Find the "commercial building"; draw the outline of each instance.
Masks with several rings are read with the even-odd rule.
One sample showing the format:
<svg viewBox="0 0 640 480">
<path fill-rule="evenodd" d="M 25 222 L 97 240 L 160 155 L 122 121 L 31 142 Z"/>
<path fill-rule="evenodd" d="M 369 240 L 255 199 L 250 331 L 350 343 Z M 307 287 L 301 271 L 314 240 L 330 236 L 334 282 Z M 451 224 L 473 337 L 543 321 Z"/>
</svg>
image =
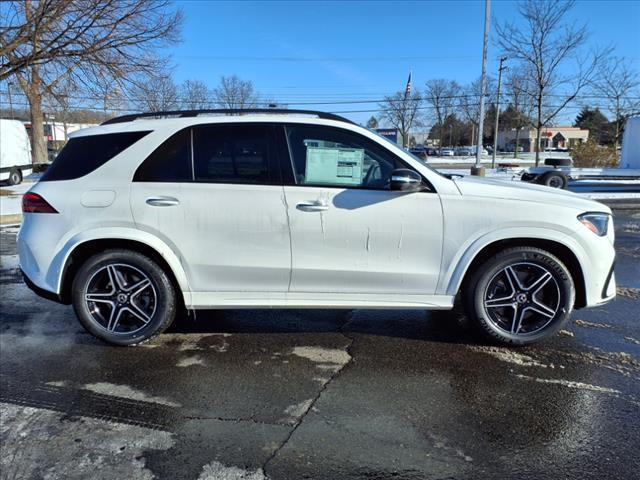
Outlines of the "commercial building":
<svg viewBox="0 0 640 480">
<path fill-rule="evenodd" d="M 558 149 L 564 150 L 573 148 L 576 145 L 587 141 L 590 132 L 587 130 L 569 126 L 556 126 L 554 127 L 544 127 L 542 131 L 541 140 L 541 150 Z M 537 132 L 537 128 L 524 128 L 520 130 L 518 138 L 518 145 L 524 152 L 531 152 L 535 151 L 535 147 Z M 516 139 L 516 129 L 502 130 L 498 132 L 498 150 L 514 151 Z"/>
</svg>

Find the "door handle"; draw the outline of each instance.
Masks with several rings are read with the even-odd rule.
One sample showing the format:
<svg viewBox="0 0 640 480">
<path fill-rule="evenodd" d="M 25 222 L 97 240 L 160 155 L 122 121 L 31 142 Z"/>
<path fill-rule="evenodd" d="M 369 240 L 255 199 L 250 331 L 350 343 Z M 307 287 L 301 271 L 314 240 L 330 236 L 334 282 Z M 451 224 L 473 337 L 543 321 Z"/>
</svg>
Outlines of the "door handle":
<svg viewBox="0 0 640 480">
<path fill-rule="evenodd" d="M 328 205 L 320 202 L 303 202 L 296 204 L 296 208 L 302 211 L 309 212 L 314 212 L 325 211 L 329 209 Z"/>
<path fill-rule="evenodd" d="M 148 205 L 161 207 L 170 206 L 175 206 L 180 204 L 179 200 L 173 197 L 167 197 L 164 196 L 160 197 L 150 197 L 145 200 Z"/>
</svg>

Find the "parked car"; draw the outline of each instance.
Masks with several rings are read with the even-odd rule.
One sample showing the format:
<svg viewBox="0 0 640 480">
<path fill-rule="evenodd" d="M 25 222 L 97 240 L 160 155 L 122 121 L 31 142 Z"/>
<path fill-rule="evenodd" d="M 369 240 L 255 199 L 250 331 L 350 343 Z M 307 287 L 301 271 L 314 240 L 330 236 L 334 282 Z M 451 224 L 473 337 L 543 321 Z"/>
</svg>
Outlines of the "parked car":
<svg viewBox="0 0 640 480">
<path fill-rule="evenodd" d="M 15 185 L 20 184 L 25 176 L 31 174 L 33 168 L 31 154 L 31 147 L 28 135 L 23 123 L 17 120 L 0 119 L 0 181 L 4 181 L 11 185 Z"/>
<path fill-rule="evenodd" d="M 445 148 L 440 150 L 440 156 L 455 156 L 455 150 L 452 148 Z"/>
<path fill-rule="evenodd" d="M 409 150 L 409 152 L 416 156 L 420 158 L 425 159 L 428 157 L 426 148 L 422 147 L 414 147 Z"/>
<path fill-rule="evenodd" d="M 448 310 L 459 297 L 468 315 L 487 336 L 507 344 L 529 344 L 551 336 L 565 324 L 573 309 L 599 305 L 615 297 L 613 221 L 609 207 L 564 191 L 529 184 L 443 176 L 393 143 L 339 116 L 309 111 L 234 110 L 128 115 L 75 133 L 43 176 L 23 197 L 24 218 L 18 237 L 19 262 L 27 285 L 43 297 L 73 305 L 81 324 L 96 337 L 116 345 L 134 345 L 158 335 L 170 325 L 180 308 L 403 308 Z"/>
<path fill-rule="evenodd" d="M 439 156 L 439 150 L 436 148 L 427 147 L 426 152 L 427 152 L 427 156 Z"/>
<path fill-rule="evenodd" d="M 455 149 L 455 154 L 458 156 L 469 156 L 473 155 L 473 153 L 471 149 L 466 147 L 459 147 Z"/>
</svg>

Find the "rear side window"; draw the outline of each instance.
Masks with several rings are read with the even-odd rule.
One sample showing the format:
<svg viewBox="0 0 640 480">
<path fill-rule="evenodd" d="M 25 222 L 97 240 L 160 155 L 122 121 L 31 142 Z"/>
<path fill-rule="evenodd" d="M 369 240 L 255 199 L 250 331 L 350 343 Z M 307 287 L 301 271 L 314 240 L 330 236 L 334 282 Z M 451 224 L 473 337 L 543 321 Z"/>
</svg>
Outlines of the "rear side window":
<svg viewBox="0 0 640 480">
<path fill-rule="evenodd" d="M 238 124 L 234 125 L 200 125 L 177 132 L 162 144 L 140 165 L 133 178 L 133 182 L 189 182 L 243 184 L 271 184 L 274 176 L 271 171 L 277 167 L 274 150 L 273 127 L 266 124 Z"/>
<path fill-rule="evenodd" d="M 270 148 L 268 127 L 263 125 L 236 125 L 230 126 L 212 125 L 193 127 L 194 175 L 194 180 L 198 182 L 225 183 L 268 184 L 270 180 L 269 170 Z"/>
<path fill-rule="evenodd" d="M 140 166 L 137 170 L 132 181 L 145 182 L 186 182 L 192 180 L 191 167 L 191 133 L 190 129 L 185 129 L 172 136 L 157 148 Z"/>
<path fill-rule="evenodd" d="M 146 131 L 142 132 L 128 132 L 77 137 L 70 139 L 43 175 L 39 181 L 53 181 L 77 179 L 90 173 L 100 167 L 145 136 L 151 132 Z"/>
</svg>

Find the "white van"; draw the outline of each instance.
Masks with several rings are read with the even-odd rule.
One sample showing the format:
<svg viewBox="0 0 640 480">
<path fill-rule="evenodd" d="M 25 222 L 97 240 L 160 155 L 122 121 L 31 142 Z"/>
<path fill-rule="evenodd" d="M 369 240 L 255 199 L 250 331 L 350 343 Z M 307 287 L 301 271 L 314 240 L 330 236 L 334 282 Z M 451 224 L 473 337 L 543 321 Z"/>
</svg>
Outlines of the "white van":
<svg viewBox="0 0 640 480">
<path fill-rule="evenodd" d="M 24 125 L 19 120 L 0 119 L 0 181 L 6 181 L 11 185 L 15 185 L 21 183 L 23 177 L 30 174 L 32 170 L 32 162 L 30 140 Z"/>
</svg>

